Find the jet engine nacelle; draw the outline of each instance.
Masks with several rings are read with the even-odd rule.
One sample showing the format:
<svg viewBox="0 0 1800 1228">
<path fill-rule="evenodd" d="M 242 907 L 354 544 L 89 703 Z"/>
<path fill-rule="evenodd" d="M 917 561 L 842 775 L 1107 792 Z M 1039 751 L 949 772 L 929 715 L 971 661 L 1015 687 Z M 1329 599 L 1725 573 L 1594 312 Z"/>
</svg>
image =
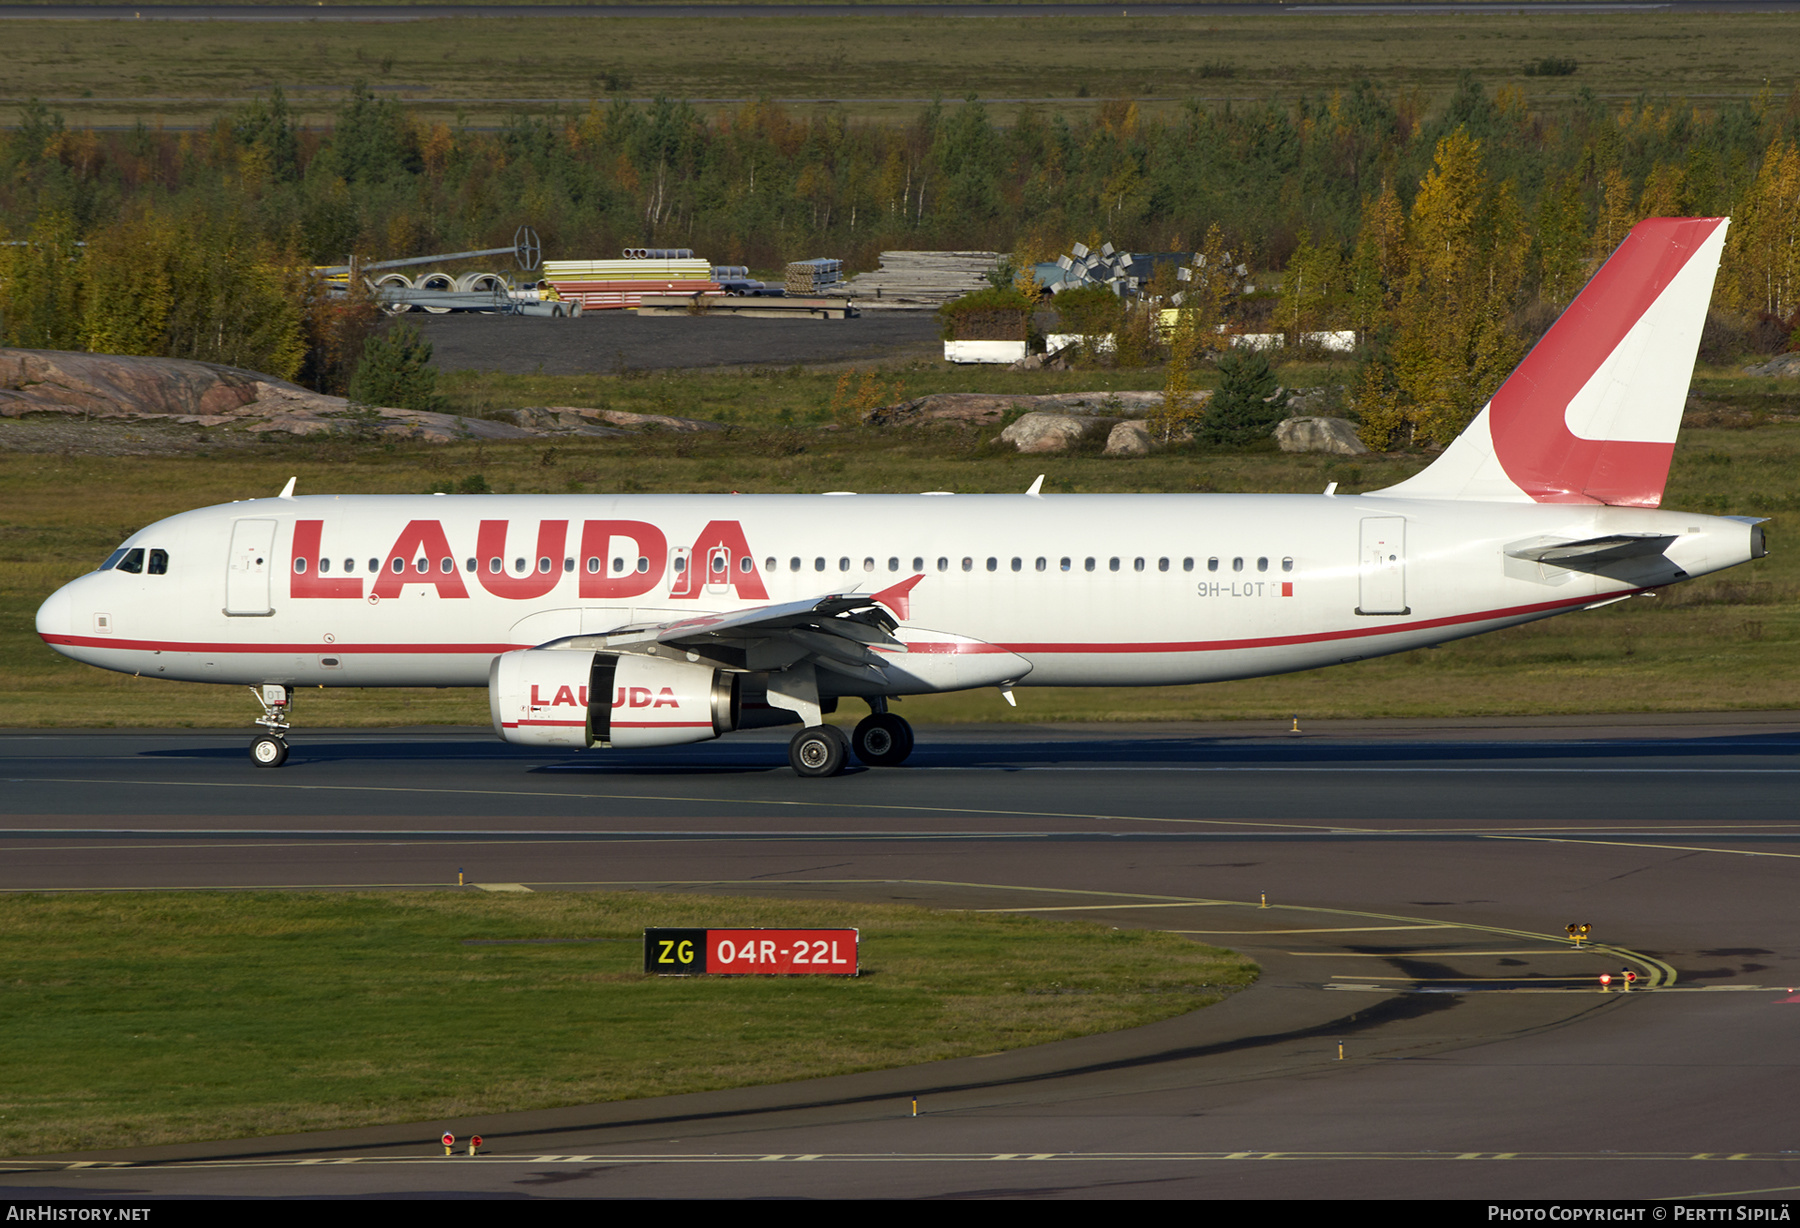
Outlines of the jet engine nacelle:
<svg viewBox="0 0 1800 1228">
<path fill-rule="evenodd" d="M 682 744 L 708 740 L 739 727 L 739 676 L 699 663 L 561 649 L 524 649 L 497 656 L 490 669 L 490 708 L 496 730 L 510 744 L 581 748 L 597 745 L 624 749 Z"/>
</svg>

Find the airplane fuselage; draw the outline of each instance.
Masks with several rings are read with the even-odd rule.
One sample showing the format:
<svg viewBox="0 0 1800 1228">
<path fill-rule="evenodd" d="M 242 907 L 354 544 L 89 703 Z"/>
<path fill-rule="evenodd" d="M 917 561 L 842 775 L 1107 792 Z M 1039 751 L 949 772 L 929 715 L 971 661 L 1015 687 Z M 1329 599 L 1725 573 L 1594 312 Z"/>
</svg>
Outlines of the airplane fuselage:
<svg viewBox="0 0 1800 1228">
<path fill-rule="evenodd" d="M 252 500 L 175 515 L 134 534 L 115 558 L 135 571 L 115 565 L 72 581 L 41 607 L 37 630 L 57 652 L 103 668 L 174 680 L 297 686 L 487 686 L 496 655 L 571 637 L 840 593 L 879 594 L 900 587 L 892 607 L 910 651 L 880 692 L 899 694 L 983 685 L 1083 686 L 1197 683 L 1294 671 L 1412 649 L 1563 613 L 1744 562 L 1760 553 L 1760 538 L 1746 520 L 1600 505 L 1310 495 L 519 496 L 324 496 Z M 1672 537 L 1661 555 L 1578 569 L 1518 557 L 1520 544 L 1595 539 L 1614 533 Z M 869 684 L 821 676 L 821 692 L 869 694 Z"/>
</svg>

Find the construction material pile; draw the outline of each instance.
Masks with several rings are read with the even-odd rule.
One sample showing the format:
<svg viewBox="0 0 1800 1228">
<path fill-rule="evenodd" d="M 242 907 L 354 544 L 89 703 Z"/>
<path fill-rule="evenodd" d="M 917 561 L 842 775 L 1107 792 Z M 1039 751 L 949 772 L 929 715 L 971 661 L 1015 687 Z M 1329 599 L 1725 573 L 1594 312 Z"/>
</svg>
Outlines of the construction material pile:
<svg viewBox="0 0 1800 1228">
<path fill-rule="evenodd" d="M 725 290 L 713 277 L 712 267 L 707 260 L 694 257 L 690 249 L 627 249 L 623 259 L 591 261 L 544 261 L 542 275 L 564 301 L 580 303 L 584 310 L 637 307 L 645 295 L 724 296 Z"/>
<path fill-rule="evenodd" d="M 987 275 L 998 265 L 999 253 L 976 251 L 883 251 L 879 271 L 861 274 L 829 293 L 850 295 L 864 311 L 872 309 L 933 310 L 946 302 L 987 287 Z"/>
<path fill-rule="evenodd" d="M 843 284 L 841 260 L 826 258 L 817 258 L 787 263 L 785 269 L 785 289 L 788 296 L 811 297 L 830 292 Z"/>
</svg>

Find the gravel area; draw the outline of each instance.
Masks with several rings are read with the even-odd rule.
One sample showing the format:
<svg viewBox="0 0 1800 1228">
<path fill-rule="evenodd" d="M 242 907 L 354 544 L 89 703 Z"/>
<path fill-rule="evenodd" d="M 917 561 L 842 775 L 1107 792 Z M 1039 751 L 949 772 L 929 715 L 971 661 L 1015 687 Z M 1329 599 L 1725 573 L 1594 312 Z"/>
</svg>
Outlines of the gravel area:
<svg viewBox="0 0 1800 1228">
<path fill-rule="evenodd" d="M 434 346 L 433 365 L 441 370 L 477 370 L 524 374 L 600 374 L 628 370 L 847 364 L 942 358 L 938 318 L 932 312 L 873 312 L 849 320 L 641 317 L 626 311 L 598 311 L 573 319 L 458 314 L 439 316 L 411 313 L 404 319 L 418 325 Z"/>
</svg>

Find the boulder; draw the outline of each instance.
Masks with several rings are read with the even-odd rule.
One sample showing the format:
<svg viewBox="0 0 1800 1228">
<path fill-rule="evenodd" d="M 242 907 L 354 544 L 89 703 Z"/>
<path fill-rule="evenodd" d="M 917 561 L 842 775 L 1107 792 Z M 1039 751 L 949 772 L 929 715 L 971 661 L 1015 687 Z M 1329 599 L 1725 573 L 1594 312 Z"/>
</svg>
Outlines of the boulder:
<svg viewBox="0 0 1800 1228">
<path fill-rule="evenodd" d="M 978 425 L 995 424 L 1017 409 L 1032 411 L 1060 411 L 1117 418 L 1126 414 L 1147 415 L 1162 408 L 1162 392 L 1135 391 L 1117 392 L 1098 391 L 1039 395 L 960 394 L 951 393 L 935 394 L 871 410 L 862 415 L 865 424 L 883 426 L 904 426 L 946 421 Z M 1210 392 L 1195 392 L 1196 403 L 1203 402 Z"/>
<path fill-rule="evenodd" d="M 1151 437 L 1143 421 L 1123 421 L 1112 427 L 1108 435 L 1104 453 L 1109 456 L 1147 456 L 1152 450 Z"/>
<path fill-rule="evenodd" d="M 1026 414 L 1007 426 L 999 437 L 1002 442 L 1010 443 L 1021 453 L 1060 452 L 1085 439 L 1109 432 L 1119 423 L 1118 418 L 1036 411 Z"/>
<path fill-rule="evenodd" d="M 1794 352 L 1779 355 L 1766 362 L 1744 368 L 1744 374 L 1755 376 L 1771 376 L 1785 378 L 1800 378 L 1800 352 Z"/>
<path fill-rule="evenodd" d="M 1359 438 L 1354 424 L 1345 419 L 1332 417 L 1291 417 L 1280 422 L 1275 429 L 1275 436 L 1282 452 L 1320 452 L 1341 455 L 1362 455 L 1371 451 Z"/>
</svg>

